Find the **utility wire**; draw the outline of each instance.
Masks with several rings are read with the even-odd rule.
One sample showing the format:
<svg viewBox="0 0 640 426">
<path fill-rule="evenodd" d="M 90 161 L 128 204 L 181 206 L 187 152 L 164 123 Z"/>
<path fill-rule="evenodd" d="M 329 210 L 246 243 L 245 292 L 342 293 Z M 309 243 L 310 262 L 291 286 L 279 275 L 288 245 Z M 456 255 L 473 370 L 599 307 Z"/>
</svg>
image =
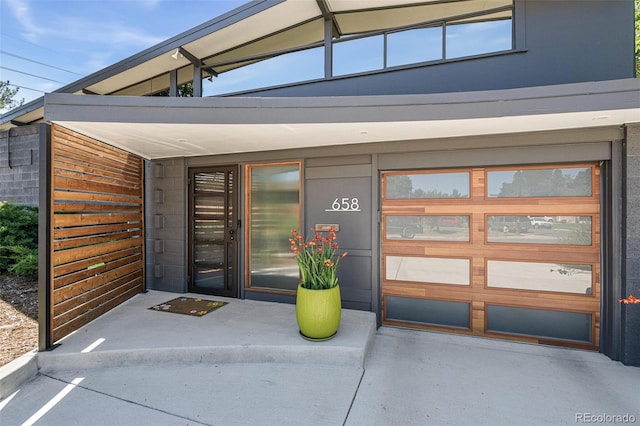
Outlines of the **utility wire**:
<svg viewBox="0 0 640 426">
<path fill-rule="evenodd" d="M 0 66 L 0 69 L 4 69 L 10 71 L 26 75 L 34 77 L 41 79 L 50 81 L 62 84 L 66 84 L 67 83 L 56 80 L 40 76 L 33 74 L 28 73 L 10 68 L 2 66 Z"/>
<path fill-rule="evenodd" d="M 26 61 L 41 65 L 55 69 L 81 76 L 81 74 L 62 68 L 37 61 L 28 58 L 15 54 L 2 50 L 0 50 L 0 53 L 20 59 Z"/>
</svg>

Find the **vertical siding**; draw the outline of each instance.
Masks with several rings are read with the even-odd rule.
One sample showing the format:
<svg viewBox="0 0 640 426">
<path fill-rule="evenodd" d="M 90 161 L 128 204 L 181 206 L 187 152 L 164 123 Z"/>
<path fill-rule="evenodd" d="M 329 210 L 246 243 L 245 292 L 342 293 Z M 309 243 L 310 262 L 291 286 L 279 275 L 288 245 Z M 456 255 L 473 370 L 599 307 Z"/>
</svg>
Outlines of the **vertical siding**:
<svg viewBox="0 0 640 426">
<path fill-rule="evenodd" d="M 52 261 L 50 275 L 51 307 L 50 335 L 53 343 L 121 303 L 144 289 L 144 193 L 144 173 L 143 160 L 139 157 L 58 126 L 52 126 L 51 218 L 50 254 Z"/>
</svg>

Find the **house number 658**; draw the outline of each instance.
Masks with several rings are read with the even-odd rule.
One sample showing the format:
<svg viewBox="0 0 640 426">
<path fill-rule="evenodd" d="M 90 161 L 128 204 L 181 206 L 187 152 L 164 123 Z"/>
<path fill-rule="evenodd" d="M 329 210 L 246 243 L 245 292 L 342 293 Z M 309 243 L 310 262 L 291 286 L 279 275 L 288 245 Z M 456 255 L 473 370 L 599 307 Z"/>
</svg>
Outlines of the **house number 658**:
<svg viewBox="0 0 640 426">
<path fill-rule="evenodd" d="M 330 209 L 326 209 L 326 211 L 340 211 L 344 212 L 355 211 L 360 211 L 359 198 L 341 197 L 343 198 L 337 197 L 333 202 Z"/>
</svg>

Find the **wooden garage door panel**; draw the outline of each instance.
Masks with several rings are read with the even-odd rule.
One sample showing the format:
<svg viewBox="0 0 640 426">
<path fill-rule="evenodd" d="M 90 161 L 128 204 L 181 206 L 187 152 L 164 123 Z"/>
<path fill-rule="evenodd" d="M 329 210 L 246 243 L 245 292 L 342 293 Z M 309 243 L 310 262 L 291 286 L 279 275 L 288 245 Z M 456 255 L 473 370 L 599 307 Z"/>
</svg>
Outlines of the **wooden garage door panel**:
<svg viewBox="0 0 640 426">
<path fill-rule="evenodd" d="M 464 302 L 469 304 L 471 323 L 470 329 L 450 328 L 452 332 L 507 338 L 522 341 L 597 349 L 600 305 L 600 209 L 599 164 L 555 165 L 511 168 L 486 168 L 389 172 L 382 173 L 382 305 L 383 323 L 428 329 L 447 329 L 447 326 L 400 321 L 387 317 L 387 297 Z M 562 338 L 520 334 L 489 331 L 487 313 L 488 306 L 503 306 L 508 309 L 492 309 L 496 312 L 508 312 L 511 307 L 535 318 L 556 312 L 560 319 L 566 313 L 572 322 L 589 318 L 590 324 L 586 324 L 590 338 L 588 342 Z M 415 282 L 417 273 L 403 275 L 412 278 L 403 280 L 401 275 L 387 274 L 385 262 L 388 257 L 396 262 L 404 256 L 408 259 L 415 257 L 436 258 L 469 258 L 471 278 L 468 286 L 429 282 Z M 487 175 L 494 171 L 519 174 L 519 184 L 528 176 L 539 174 L 575 185 L 580 196 L 571 196 L 497 197 L 488 195 Z M 579 224 L 557 222 L 549 228 L 534 229 L 532 224 L 526 232 L 503 234 L 493 226 L 489 230 L 488 219 L 519 222 L 514 216 L 522 216 L 526 226 L 527 216 L 554 218 L 559 221 L 573 221 L 584 217 L 591 221 L 591 238 L 577 243 L 567 237 Z M 469 241 L 437 241 L 420 234 L 420 227 L 431 216 L 469 216 Z M 439 192 L 437 188 L 414 190 L 410 184 L 421 183 L 419 177 L 431 173 L 447 177 L 448 173 L 468 173 L 470 185 L 469 198 L 449 198 L 446 191 Z M 387 217 L 404 217 L 410 223 L 418 223 L 416 235 L 387 234 Z M 387 200 L 387 179 L 393 177 L 394 195 Z M 436 231 L 446 233 L 456 231 L 445 224 Z M 554 237 L 553 243 L 543 244 L 545 232 Z M 510 270 L 522 272 L 523 276 L 510 279 Z M 535 282 L 536 271 L 546 278 L 546 282 Z M 591 186 L 585 195 L 585 181 L 590 181 Z M 495 284 L 486 282 L 490 271 Z M 553 183 L 546 182 L 550 191 L 555 191 Z M 403 199 L 399 199 L 397 191 L 404 191 Z M 410 175 L 412 179 L 403 179 L 403 175 Z M 576 177 L 580 171 L 582 182 Z M 414 261 L 406 264 L 420 264 Z"/>
</svg>

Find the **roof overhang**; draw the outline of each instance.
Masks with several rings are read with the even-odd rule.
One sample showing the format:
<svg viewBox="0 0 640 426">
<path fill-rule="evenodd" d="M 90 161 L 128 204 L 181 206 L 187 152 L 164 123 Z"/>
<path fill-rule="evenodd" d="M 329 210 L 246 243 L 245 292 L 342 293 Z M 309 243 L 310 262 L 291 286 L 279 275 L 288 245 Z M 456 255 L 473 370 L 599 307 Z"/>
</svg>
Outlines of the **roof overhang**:
<svg viewBox="0 0 640 426">
<path fill-rule="evenodd" d="M 204 77 L 221 73 L 292 50 L 321 46 L 325 39 L 325 21 L 331 22 L 334 37 L 339 37 L 427 23 L 435 23 L 445 18 L 455 19 L 456 23 L 471 22 L 476 19 L 503 19 L 509 16 L 512 0 L 380 0 L 373 2 L 366 0 L 254 0 L 123 60 L 56 90 L 55 93 L 71 93 L 81 96 L 87 94 L 129 96 L 149 96 L 169 88 L 173 73 L 178 85 L 192 81 L 194 76 L 194 60 L 201 69 Z M 19 125 L 35 123 L 42 119 L 41 98 L 34 103 L 30 103 L 0 116 L 0 131 Z M 176 49 L 182 49 L 189 54 L 175 55 Z M 480 13 L 486 14 L 481 18 L 476 17 Z"/>
<path fill-rule="evenodd" d="M 44 109 L 46 120 L 137 154 L 149 159 L 224 154 L 390 141 L 422 140 L 483 135 L 534 132 L 621 125 L 640 122 L 640 79 L 619 80 L 493 91 L 421 95 L 366 96 L 295 98 L 172 98 L 77 96 L 66 94 L 49 94 L 45 96 Z"/>
</svg>

